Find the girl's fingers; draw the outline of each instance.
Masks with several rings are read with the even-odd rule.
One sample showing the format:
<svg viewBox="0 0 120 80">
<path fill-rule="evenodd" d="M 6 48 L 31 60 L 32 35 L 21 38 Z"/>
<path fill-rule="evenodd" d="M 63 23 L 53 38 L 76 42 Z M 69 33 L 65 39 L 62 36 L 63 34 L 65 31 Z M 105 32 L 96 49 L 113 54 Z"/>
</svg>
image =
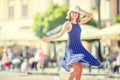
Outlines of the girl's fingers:
<svg viewBox="0 0 120 80">
<path fill-rule="evenodd" d="M 43 41 L 49 41 L 49 38 L 47 37 L 42 38 Z"/>
</svg>

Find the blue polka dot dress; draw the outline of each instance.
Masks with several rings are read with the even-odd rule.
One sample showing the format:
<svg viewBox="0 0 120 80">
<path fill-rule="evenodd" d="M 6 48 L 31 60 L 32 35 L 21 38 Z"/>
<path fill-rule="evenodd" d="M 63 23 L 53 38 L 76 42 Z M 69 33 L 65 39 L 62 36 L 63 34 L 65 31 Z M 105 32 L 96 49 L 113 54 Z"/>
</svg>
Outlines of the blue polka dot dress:
<svg viewBox="0 0 120 80">
<path fill-rule="evenodd" d="M 66 69 L 67 67 L 71 65 L 71 63 L 76 62 L 82 62 L 87 63 L 94 66 L 99 66 L 100 65 L 100 61 L 96 59 L 96 58 L 91 55 L 91 53 L 86 50 L 82 44 L 80 40 L 81 33 L 81 29 L 79 24 L 72 24 L 72 29 L 69 33 L 68 31 L 68 39 L 66 47 L 65 53 L 61 60 L 61 63 L 62 67 Z"/>
</svg>

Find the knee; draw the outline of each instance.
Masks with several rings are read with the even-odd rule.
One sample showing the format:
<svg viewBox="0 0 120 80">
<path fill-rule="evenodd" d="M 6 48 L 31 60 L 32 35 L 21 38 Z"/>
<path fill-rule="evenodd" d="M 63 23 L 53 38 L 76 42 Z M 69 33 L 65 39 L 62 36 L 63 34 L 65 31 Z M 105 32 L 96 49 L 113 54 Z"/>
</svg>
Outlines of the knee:
<svg viewBox="0 0 120 80">
<path fill-rule="evenodd" d="M 71 74 L 72 75 L 77 75 L 81 73 L 83 71 L 78 70 L 74 70 Z"/>
<path fill-rule="evenodd" d="M 79 69 L 74 72 L 76 76 L 81 74 L 83 72 Z"/>
</svg>

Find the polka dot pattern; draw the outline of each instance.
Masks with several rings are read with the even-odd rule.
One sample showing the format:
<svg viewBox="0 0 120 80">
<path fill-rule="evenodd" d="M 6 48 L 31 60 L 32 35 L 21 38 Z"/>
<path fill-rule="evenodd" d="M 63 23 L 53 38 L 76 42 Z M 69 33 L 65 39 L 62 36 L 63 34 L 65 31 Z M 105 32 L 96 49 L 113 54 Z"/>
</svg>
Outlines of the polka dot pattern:
<svg viewBox="0 0 120 80">
<path fill-rule="evenodd" d="M 61 65 L 65 68 L 69 66 L 70 65 L 72 64 L 70 63 L 77 62 L 82 62 L 87 63 L 94 66 L 100 66 L 100 61 L 96 59 L 96 58 L 91 55 L 91 53 L 86 50 L 82 44 L 80 40 L 81 35 L 80 35 L 82 30 L 81 29 L 79 24 L 72 24 L 72 29 L 69 33 L 68 31 L 68 39 L 66 47 L 65 53 L 61 60 Z"/>
</svg>

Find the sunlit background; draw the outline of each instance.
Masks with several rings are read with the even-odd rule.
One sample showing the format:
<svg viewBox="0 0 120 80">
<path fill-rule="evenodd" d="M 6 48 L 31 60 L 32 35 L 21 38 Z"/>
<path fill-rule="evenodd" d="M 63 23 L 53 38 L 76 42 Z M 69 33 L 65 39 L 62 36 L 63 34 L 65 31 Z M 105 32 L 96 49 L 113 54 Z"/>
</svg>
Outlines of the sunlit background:
<svg viewBox="0 0 120 80">
<path fill-rule="evenodd" d="M 83 44 L 87 50 L 91 52 L 91 54 L 101 61 L 102 65 L 99 67 L 94 67 L 87 64 L 83 64 L 83 75 L 82 80 L 98 80 L 94 79 L 94 76 L 98 77 L 99 80 L 105 80 L 120 79 L 120 14 L 120 0 L 0 0 L 0 80 L 34 80 L 32 79 L 39 80 L 66 80 L 70 73 L 66 73 L 60 65 L 60 59 L 64 53 L 65 51 L 65 47 L 67 40 L 67 33 L 64 35 L 59 39 L 49 42 L 45 42 L 40 39 L 45 36 L 50 36 L 58 33 L 61 29 L 65 21 L 67 21 L 66 16 L 67 12 L 69 8 L 75 5 L 78 5 L 83 9 L 93 14 L 93 18 L 90 21 L 83 25 L 81 25 L 82 29 L 81 39 Z M 26 75 L 21 77 L 20 78 L 21 75 Z M 6 77 L 9 76 L 9 78 Z M 27 76 L 30 75 L 29 77 Z"/>
</svg>

